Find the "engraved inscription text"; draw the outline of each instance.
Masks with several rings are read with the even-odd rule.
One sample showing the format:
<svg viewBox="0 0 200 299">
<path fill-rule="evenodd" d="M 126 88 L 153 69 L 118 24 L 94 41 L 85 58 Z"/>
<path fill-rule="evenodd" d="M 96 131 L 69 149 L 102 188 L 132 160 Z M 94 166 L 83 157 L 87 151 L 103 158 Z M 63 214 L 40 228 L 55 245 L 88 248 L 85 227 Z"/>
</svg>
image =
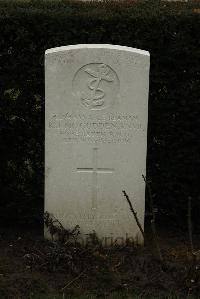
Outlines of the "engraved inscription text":
<svg viewBox="0 0 200 299">
<path fill-rule="evenodd" d="M 124 113 L 114 114 L 104 114 L 98 117 L 91 115 L 79 113 L 77 114 L 68 112 L 60 115 L 55 114 L 50 118 L 49 123 L 49 128 L 57 130 L 62 137 L 65 142 L 76 142 L 99 143 L 130 143 L 133 139 L 136 132 L 142 132 L 146 131 L 142 124 L 141 124 L 137 115 L 128 114 Z"/>
</svg>

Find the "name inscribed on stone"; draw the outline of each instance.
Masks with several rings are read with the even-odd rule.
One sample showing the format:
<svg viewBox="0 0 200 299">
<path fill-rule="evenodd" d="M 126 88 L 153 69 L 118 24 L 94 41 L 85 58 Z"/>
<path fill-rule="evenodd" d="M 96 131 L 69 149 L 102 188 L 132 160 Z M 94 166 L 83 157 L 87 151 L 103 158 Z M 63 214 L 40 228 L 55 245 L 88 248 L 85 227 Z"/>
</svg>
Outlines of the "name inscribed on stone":
<svg viewBox="0 0 200 299">
<path fill-rule="evenodd" d="M 138 119 L 140 118 L 136 115 L 124 113 L 113 114 L 90 115 L 82 113 L 74 113 L 68 112 L 63 114 L 54 114 L 50 117 L 49 122 L 49 128 L 57 130 L 59 134 L 63 137 L 64 142 L 71 143 L 79 142 L 96 143 L 129 143 L 133 140 L 135 132 L 144 132 L 145 129 Z"/>
</svg>

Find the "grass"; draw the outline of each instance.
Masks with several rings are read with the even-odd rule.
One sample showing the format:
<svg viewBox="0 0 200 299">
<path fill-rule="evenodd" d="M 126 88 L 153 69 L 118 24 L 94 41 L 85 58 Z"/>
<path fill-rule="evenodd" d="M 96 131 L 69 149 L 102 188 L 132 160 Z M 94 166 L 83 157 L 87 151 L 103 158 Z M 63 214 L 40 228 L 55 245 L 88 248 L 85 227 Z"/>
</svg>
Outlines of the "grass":
<svg viewBox="0 0 200 299">
<path fill-rule="evenodd" d="M 107 296 L 105 295 L 104 299 L 183 299 L 183 297 L 180 297 L 176 295 L 161 296 L 157 297 L 153 297 L 138 295 L 140 296 L 132 295 L 128 295 L 126 296 L 118 294 L 115 293 L 115 294 Z M 27 299 L 96 299 L 100 297 L 94 296 L 96 295 L 81 296 L 62 295 L 41 295 L 37 294 L 39 295 L 31 296 Z M 189 299 L 194 299 L 194 297 L 190 296 L 186 297 Z"/>
<path fill-rule="evenodd" d="M 0 0 L 0 6 L 10 7 L 17 6 L 27 8 L 33 7 L 48 8 L 53 8 L 51 7 L 57 8 L 71 5 L 75 5 L 80 4 L 84 7 L 85 6 L 93 6 L 98 7 L 106 5 L 106 6 L 111 4 L 113 8 L 113 6 L 120 6 L 121 4 L 131 6 L 134 4 L 142 4 L 140 3 L 147 5 L 151 2 L 160 5 L 160 1 L 158 0 L 151 1 L 141 0 L 118 0 L 116 3 L 116 0 L 103 0 L 98 3 L 98 1 L 91 0 L 87 1 L 79 0 Z M 189 9 L 194 8 L 199 8 L 199 0 L 181 1 L 170 1 L 166 0 L 164 4 L 161 0 L 161 4 L 169 6 L 180 9 L 183 8 Z"/>
</svg>

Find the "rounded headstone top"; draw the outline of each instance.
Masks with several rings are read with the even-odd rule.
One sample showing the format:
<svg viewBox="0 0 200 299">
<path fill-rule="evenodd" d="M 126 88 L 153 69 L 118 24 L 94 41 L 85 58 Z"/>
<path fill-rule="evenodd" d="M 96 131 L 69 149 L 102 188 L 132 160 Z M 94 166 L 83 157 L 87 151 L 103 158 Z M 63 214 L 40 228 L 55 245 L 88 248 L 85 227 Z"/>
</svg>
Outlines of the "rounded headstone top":
<svg viewBox="0 0 200 299">
<path fill-rule="evenodd" d="M 132 52 L 138 54 L 149 56 L 150 56 L 150 53 L 147 51 L 135 48 L 124 46 L 108 44 L 79 44 L 75 45 L 71 45 L 58 47 L 47 49 L 45 52 L 46 55 L 56 53 L 70 50 L 87 49 L 106 49 L 123 51 Z"/>
</svg>

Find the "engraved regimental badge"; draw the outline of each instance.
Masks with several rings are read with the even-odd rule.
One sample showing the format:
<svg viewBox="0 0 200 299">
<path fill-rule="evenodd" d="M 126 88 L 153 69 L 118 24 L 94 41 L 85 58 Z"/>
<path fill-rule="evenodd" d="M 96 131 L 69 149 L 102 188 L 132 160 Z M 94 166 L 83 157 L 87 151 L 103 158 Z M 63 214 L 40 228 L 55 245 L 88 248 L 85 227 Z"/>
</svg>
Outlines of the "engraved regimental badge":
<svg viewBox="0 0 200 299">
<path fill-rule="evenodd" d="M 84 66 L 79 69 L 75 75 L 73 81 L 73 91 L 76 96 L 82 105 L 87 108 L 93 110 L 100 110 L 105 108 L 113 104 L 118 94 L 119 90 L 119 80 L 114 70 L 109 66 L 105 64 L 101 63 L 92 63 Z"/>
</svg>

